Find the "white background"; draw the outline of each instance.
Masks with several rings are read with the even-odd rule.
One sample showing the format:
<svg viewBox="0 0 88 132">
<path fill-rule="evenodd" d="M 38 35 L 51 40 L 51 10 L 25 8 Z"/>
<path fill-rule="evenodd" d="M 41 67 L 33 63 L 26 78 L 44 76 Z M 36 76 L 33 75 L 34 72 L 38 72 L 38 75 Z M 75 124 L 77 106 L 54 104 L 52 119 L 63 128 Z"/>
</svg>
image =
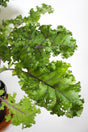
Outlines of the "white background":
<svg viewBox="0 0 88 132">
<path fill-rule="evenodd" d="M 10 0 L 10 3 L 9 3 L 7 8 L 1 8 L 0 19 L 0 21 L 3 17 L 5 19 L 9 18 L 14 17 L 18 14 L 20 14 L 27 15 L 29 11 L 31 8 L 36 6 L 37 5 L 41 5 L 42 3 L 51 4 L 55 11 L 54 13 L 50 15 L 43 15 L 40 21 L 43 24 L 52 24 L 54 28 L 58 25 L 62 25 L 66 27 L 68 30 L 72 31 L 74 37 L 77 41 L 78 49 L 74 54 L 74 55 L 67 60 L 65 61 L 70 62 L 72 66 L 71 69 L 76 78 L 76 80 L 81 82 L 82 91 L 81 92 L 82 97 L 85 99 L 84 108 L 83 112 L 81 116 L 70 119 L 64 116 L 62 117 L 58 117 L 55 115 L 50 115 L 49 112 L 42 108 L 42 111 L 40 115 L 36 117 L 36 124 L 29 128 L 23 130 L 22 131 L 21 126 L 16 127 L 12 125 L 9 126 L 4 132 L 52 132 L 88 132 L 88 36 L 87 38 L 88 30 L 88 21 L 87 19 L 88 13 L 87 7 L 88 9 L 88 0 L 40 0 Z M 18 79 L 16 76 L 12 78 L 11 72 L 7 71 L 9 72 L 4 72 L 0 74 L 0 79 L 6 83 L 7 87 L 8 93 L 11 93 L 15 91 L 18 92 L 17 100 L 21 98 L 24 93 L 20 89 L 20 87 L 18 83 Z M 59 56 L 58 58 L 54 58 L 54 60 L 59 59 Z"/>
</svg>

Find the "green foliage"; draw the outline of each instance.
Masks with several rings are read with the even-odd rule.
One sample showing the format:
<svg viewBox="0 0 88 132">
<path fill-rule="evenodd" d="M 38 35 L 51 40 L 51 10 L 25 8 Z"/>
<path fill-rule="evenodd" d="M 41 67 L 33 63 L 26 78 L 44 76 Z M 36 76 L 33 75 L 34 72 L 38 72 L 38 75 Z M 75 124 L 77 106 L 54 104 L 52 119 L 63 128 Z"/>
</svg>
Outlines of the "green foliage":
<svg viewBox="0 0 88 132">
<path fill-rule="evenodd" d="M 18 125 L 22 124 L 22 128 L 31 127 L 33 123 L 34 125 L 35 123 L 34 119 L 37 113 L 40 113 L 40 110 L 36 108 L 35 104 L 33 104 L 31 100 L 25 96 L 23 97 L 25 98 L 21 99 L 19 103 L 15 103 L 15 99 L 16 95 L 15 92 L 12 97 L 9 93 L 8 99 L 5 101 L 4 99 L 3 104 L 3 105 L 7 106 L 9 109 L 9 113 L 10 114 L 6 115 L 5 119 L 6 117 L 6 121 L 7 121 L 11 120 L 12 124 L 17 126 Z M 13 119 L 12 117 L 13 115 Z"/>
<path fill-rule="evenodd" d="M 0 72 L 5 71 L 7 68 L 4 64 L 2 68 L 0 68 Z"/>
<path fill-rule="evenodd" d="M 49 64 L 46 68 L 46 72 L 44 71 L 42 72 L 42 76 L 38 69 L 32 73 L 32 71 L 29 78 L 29 74 L 21 73 L 20 76 L 20 82 L 19 82 L 22 87 L 22 91 L 23 89 L 29 96 L 31 98 L 36 101 L 36 104 L 40 106 L 44 107 L 48 110 L 51 111 L 51 114 L 57 114 L 58 116 L 62 115 L 66 115 L 68 117 L 79 116 L 82 111 L 83 105 L 83 99 L 80 99 L 80 94 L 79 96 L 80 88 L 80 82 L 75 83 L 77 82 L 76 81 L 70 70 L 68 70 L 68 67 L 71 65 L 64 63 L 66 62 L 58 61 L 57 62 L 53 62 Z"/>
<path fill-rule="evenodd" d="M 0 96 L 3 95 L 4 91 L 5 90 L 0 90 Z"/>
<path fill-rule="evenodd" d="M 2 28 L 0 28 L 0 57 L 4 62 L 8 61 L 8 68 L 4 67 L 0 70 L 2 71 L 7 70 L 13 70 L 13 75 L 17 75 L 20 79 L 19 84 L 21 85 L 21 89 L 24 90 L 28 97 L 24 97 L 18 104 L 16 103 L 14 98 L 13 97 L 9 95 L 7 102 L 4 101 L 4 105 L 8 106 L 10 110 L 10 114 L 6 117 L 7 121 L 11 119 L 11 114 L 13 114 L 12 123 L 12 124 L 16 125 L 23 124 L 23 128 L 26 127 L 30 127 L 34 122 L 34 115 L 40 111 L 36 109 L 35 104 L 39 106 L 43 107 L 50 111 L 51 114 L 56 114 L 59 116 L 65 115 L 68 117 L 80 116 L 81 113 L 83 108 L 83 98 L 82 100 L 79 93 L 80 91 L 80 82 L 76 82 L 75 77 L 73 76 L 71 71 L 69 70 L 70 64 L 60 61 L 49 63 L 51 62 L 49 60 L 52 52 L 53 56 L 61 55 L 63 59 L 64 58 L 67 58 L 73 55 L 74 51 L 77 49 L 76 40 L 72 37 L 72 33 L 63 26 L 57 26 L 57 28 L 53 30 L 51 25 L 42 25 L 38 22 L 42 14 L 49 13 L 49 14 L 53 12 L 53 8 L 50 5 L 42 4 L 42 8 L 37 6 L 35 10 L 32 8 L 29 13 L 29 16 L 25 17 L 23 17 L 20 15 L 18 16 L 14 19 L 7 20 L 2 22 Z M 14 66 L 14 69 L 10 67 Z"/>
<path fill-rule="evenodd" d="M 7 2 L 9 2 L 9 0 L 0 0 L 0 5 L 6 7 L 7 7 Z"/>
</svg>

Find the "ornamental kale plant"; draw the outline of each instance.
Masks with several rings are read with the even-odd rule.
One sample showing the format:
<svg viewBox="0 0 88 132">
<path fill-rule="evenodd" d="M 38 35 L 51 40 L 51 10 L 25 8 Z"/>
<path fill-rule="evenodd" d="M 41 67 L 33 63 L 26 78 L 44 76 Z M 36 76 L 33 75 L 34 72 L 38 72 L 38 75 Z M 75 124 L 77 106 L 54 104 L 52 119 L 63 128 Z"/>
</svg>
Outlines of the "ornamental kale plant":
<svg viewBox="0 0 88 132">
<path fill-rule="evenodd" d="M 6 105 L 9 109 L 9 115 L 5 116 L 7 121 L 11 120 L 11 123 L 16 126 L 21 124 L 22 122 L 22 128 L 30 127 L 31 125 L 35 123 L 34 119 L 37 113 L 40 113 L 40 109 L 37 106 L 43 107 L 47 109 L 51 114 L 55 114 L 58 116 L 62 116 L 64 115 L 71 118 L 75 116 L 79 116 L 82 112 L 83 108 L 83 99 L 81 99 L 80 92 L 81 88 L 80 87 L 80 82 L 76 82 L 75 78 L 69 68 L 71 65 L 67 63 L 60 60 L 59 60 L 55 62 L 54 61 L 50 62 L 51 52 L 54 56 L 61 55 L 63 59 L 64 58 L 67 58 L 73 55 L 74 51 L 77 49 L 76 40 L 72 37 L 72 33 L 63 26 L 57 26 L 57 28 L 56 29 L 52 29 L 52 25 L 42 25 L 38 22 L 42 14 L 49 13 L 49 14 L 54 12 L 53 8 L 49 5 L 44 4 L 43 3 L 41 7 L 37 6 L 35 10 L 32 8 L 29 13 L 28 17 L 23 17 L 20 15 L 13 19 L 2 21 L 2 28 L 0 28 L 0 59 L 1 57 L 3 62 L 8 62 L 8 67 L 4 66 L 0 69 L 1 72 L 8 70 L 11 70 L 13 76 L 15 75 L 20 79 L 19 83 L 21 87 L 21 89 L 27 94 L 27 98 L 26 96 L 21 100 L 17 104 L 15 98 L 16 97 L 16 93 L 13 94 L 13 96 L 9 94 L 7 101 L 0 97 L 2 101 L 2 105 L 1 109 L 3 109 Z M 11 115 L 13 115 L 13 118 L 11 118 Z"/>
</svg>

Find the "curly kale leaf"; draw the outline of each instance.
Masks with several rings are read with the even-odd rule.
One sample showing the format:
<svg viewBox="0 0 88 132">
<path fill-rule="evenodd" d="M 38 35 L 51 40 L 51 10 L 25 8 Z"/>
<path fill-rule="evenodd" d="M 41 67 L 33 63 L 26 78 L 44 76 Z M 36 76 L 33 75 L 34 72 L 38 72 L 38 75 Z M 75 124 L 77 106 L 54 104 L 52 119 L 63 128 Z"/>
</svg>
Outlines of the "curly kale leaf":
<svg viewBox="0 0 88 132">
<path fill-rule="evenodd" d="M 67 58 L 73 55 L 74 51 L 77 49 L 76 40 L 72 37 L 72 33 L 63 26 L 57 26 L 57 28 L 56 29 L 52 29 L 51 25 L 43 25 L 39 24 L 39 20 L 41 16 L 41 14 L 50 13 L 54 12 L 53 11 L 53 9 L 49 6 L 44 4 L 43 3 L 41 8 L 37 6 L 36 9 L 37 10 L 31 9 L 29 15 L 29 16 L 23 18 L 21 15 L 16 17 L 15 19 L 7 20 L 8 21 L 3 21 L 2 26 L 3 28 L 0 29 L 0 44 L 1 42 L 0 49 L 0 56 L 4 62 L 8 60 L 10 63 L 12 57 L 14 62 L 17 61 L 21 62 L 24 68 L 33 68 L 37 67 L 34 65 L 41 67 L 41 64 L 45 65 L 50 62 L 49 61 L 49 59 L 52 52 L 54 57 L 60 54 L 61 54 L 63 58 Z M 28 63 L 29 61 L 29 65 Z"/>
<path fill-rule="evenodd" d="M 31 127 L 34 123 L 35 125 L 35 119 L 34 121 L 36 114 L 39 114 L 40 112 L 40 111 L 37 107 L 36 109 L 35 103 L 34 105 L 30 98 L 27 98 L 25 95 L 24 98 L 19 101 L 19 103 L 16 103 L 15 101 L 16 93 L 14 93 L 12 97 L 9 93 L 8 98 L 9 99 L 5 100 L 0 97 L 0 98 L 3 102 L 2 103 L 2 107 L 0 109 L 4 108 L 3 107 L 3 106 L 7 106 L 7 107 L 9 110 L 9 114 L 5 116 L 5 118 L 7 122 L 11 120 L 11 122 L 12 124 L 17 126 L 18 125 L 22 124 L 22 129 L 24 128 Z"/>
<path fill-rule="evenodd" d="M 44 107 L 48 110 L 51 111 L 51 114 L 57 114 L 58 116 L 65 115 L 68 117 L 71 117 L 78 116 L 81 114 L 83 107 L 83 99 L 81 99 L 79 94 L 80 90 L 80 82 L 75 83 L 77 82 L 76 81 L 70 70 L 68 70 L 69 64 L 65 64 L 67 63 L 60 61 L 56 61 L 58 62 L 53 62 L 48 65 L 45 70 L 45 71 L 42 72 L 42 75 L 38 69 L 36 71 L 32 72 L 22 72 L 20 75 L 20 83 L 22 87 L 22 91 L 23 89 L 29 96 L 31 98 L 36 101 L 36 104 L 40 106 Z"/>
</svg>

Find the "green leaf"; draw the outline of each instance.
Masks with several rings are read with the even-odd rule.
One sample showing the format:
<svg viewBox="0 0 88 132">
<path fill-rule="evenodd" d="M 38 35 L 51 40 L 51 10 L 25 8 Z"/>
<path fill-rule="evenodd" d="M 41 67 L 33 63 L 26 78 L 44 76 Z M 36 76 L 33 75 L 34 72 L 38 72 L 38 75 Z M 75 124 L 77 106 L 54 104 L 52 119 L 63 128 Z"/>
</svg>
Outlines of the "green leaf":
<svg viewBox="0 0 88 132">
<path fill-rule="evenodd" d="M 7 2 L 9 2 L 9 0 L 0 0 L 0 5 L 6 7 L 7 6 Z"/>
<path fill-rule="evenodd" d="M 66 62 L 58 61 L 57 62 L 53 62 L 49 64 L 47 68 L 50 70 L 48 71 L 43 73 L 40 77 L 36 76 L 36 72 L 35 70 L 35 75 L 31 73 L 30 75 L 29 73 L 29 77 L 28 79 L 28 75 L 24 74 L 24 82 L 20 85 L 22 85 L 22 90 L 24 90 L 29 96 L 31 98 L 34 100 L 35 100 L 37 105 L 45 107 L 47 110 L 51 111 L 51 114 L 57 114 L 58 116 L 65 115 L 69 117 L 79 116 L 81 113 L 83 108 L 83 99 L 81 99 L 79 94 L 80 88 L 80 82 L 76 83 L 75 79 L 70 70 L 68 69 L 70 65 L 65 63 Z M 33 86 L 31 89 L 31 85 Z M 27 81 L 30 80 L 31 78 L 31 81 Z M 21 75 L 20 78 L 21 80 Z M 53 67 L 54 65 L 54 69 Z M 78 114 L 79 112 L 80 114 Z"/>
<path fill-rule="evenodd" d="M 5 71 L 7 68 L 4 64 L 2 68 L 0 68 L 0 72 Z"/>
<path fill-rule="evenodd" d="M 5 90 L 0 90 L 0 96 L 3 95 L 4 91 Z"/>
<path fill-rule="evenodd" d="M 9 95 L 7 101 L 3 102 L 5 103 L 3 104 L 9 108 L 9 113 L 10 114 L 6 115 L 5 119 L 6 117 L 6 121 L 12 120 L 11 121 L 12 124 L 17 126 L 18 125 L 22 124 L 22 128 L 31 127 L 33 123 L 34 125 L 35 123 L 34 118 L 38 112 L 39 115 L 40 111 L 37 107 L 36 109 L 35 103 L 34 105 L 31 100 L 25 96 L 23 97 L 25 98 L 21 99 L 19 103 L 15 103 L 14 98 L 15 100 L 16 94 L 12 95 L 14 96 Z M 12 117 L 13 114 L 13 119 Z"/>
</svg>

